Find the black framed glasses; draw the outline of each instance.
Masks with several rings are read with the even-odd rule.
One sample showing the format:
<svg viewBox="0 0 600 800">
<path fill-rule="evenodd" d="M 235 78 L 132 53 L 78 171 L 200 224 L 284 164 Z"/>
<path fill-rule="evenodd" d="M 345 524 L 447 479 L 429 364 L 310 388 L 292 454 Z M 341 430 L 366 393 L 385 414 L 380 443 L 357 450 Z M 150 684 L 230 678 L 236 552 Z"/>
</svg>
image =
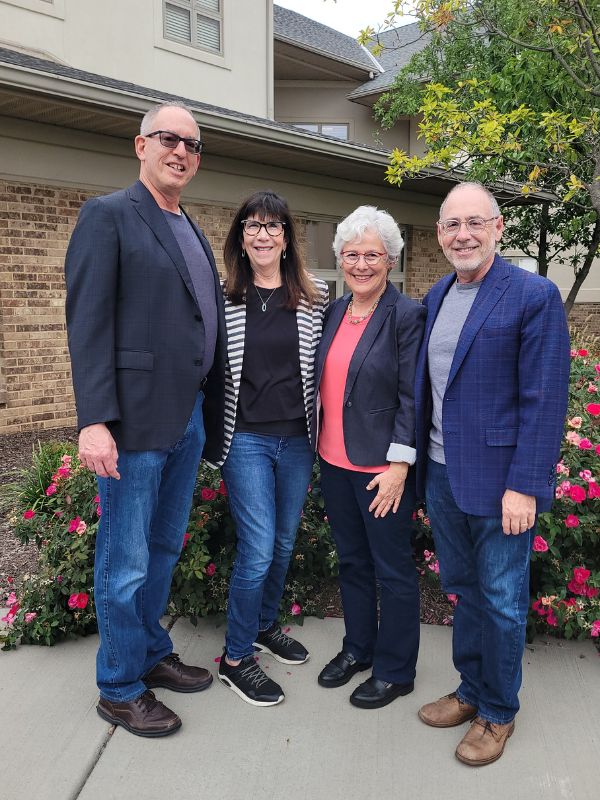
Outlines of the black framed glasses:
<svg viewBox="0 0 600 800">
<path fill-rule="evenodd" d="M 158 130 L 144 135 L 148 138 L 158 136 L 161 144 L 163 146 L 170 149 L 175 149 L 179 144 L 182 141 L 187 152 L 194 154 L 201 154 L 203 143 L 198 139 L 182 137 L 172 132 L 163 130 Z"/>
<path fill-rule="evenodd" d="M 472 217 L 466 220 L 450 219 L 437 222 L 445 235 L 457 235 L 464 223 L 469 233 L 476 234 L 483 232 L 491 221 L 498 219 L 498 215 L 493 217 L 486 219 L 479 217 Z"/>
<path fill-rule="evenodd" d="M 343 262 L 351 266 L 356 266 L 358 263 L 361 257 L 368 266 L 373 266 L 379 263 L 383 257 L 387 257 L 387 253 L 381 253 L 374 251 L 370 251 L 364 254 L 353 251 L 344 251 L 340 254 Z"/>
<path fill-rule="evenodd" d="M 279 236 L 283 233 L 286 223 L 281 221 L 274 220 L 263 223 L 256 220 L 250 220 L 246 219 L 241 221 L 244 232 L 251 236 L 257 236 L 263 226 L 269 236 Z"/>
</svg>

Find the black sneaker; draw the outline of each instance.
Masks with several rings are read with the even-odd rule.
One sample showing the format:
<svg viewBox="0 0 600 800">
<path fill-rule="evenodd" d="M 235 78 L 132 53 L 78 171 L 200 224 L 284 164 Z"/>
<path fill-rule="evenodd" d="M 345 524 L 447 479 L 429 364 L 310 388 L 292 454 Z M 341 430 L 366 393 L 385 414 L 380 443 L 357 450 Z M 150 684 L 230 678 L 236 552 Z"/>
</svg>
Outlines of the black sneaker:
<svg viewBox="0 0 600 800">
<path fill-rule="evenodd" d="M 254 646 L 256 650 L 272 655 L 275 659 L 282 663 L 292 665 L 301 664 L 307 661 L 309 657 L 309 653 L 302 644 L 282 632 L 281 628 L 277 623 L 273 623 L 266 631 L 259 631 Z"/>
<path fill-rule="evenodd" d="M 238 666 L 232 666 L 226 663 L 225 653 L 223 653 L 219 666 L 218 679 L 246 702 L 255 706 L 270 706 L 275 705 L 283 701 L 285 696 L 280 686 L 266 675 L 256 661 L 254 655 L 249 655 L 242 659 Z"/>
</svg>

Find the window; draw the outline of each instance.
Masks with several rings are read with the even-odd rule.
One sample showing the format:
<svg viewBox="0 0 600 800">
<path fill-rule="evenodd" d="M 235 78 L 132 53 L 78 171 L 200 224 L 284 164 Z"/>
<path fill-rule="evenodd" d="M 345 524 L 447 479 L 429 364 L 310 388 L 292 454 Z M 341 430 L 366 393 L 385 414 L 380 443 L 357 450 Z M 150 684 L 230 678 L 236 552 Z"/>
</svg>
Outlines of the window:
<svg viewBox="0 0 600 800">
<path fill-rule="evenodd" d="M 163 0 L 163 30 L 165 38 L 176 42 L 188 44 L 196 48 L 218 54 L 222 53 L 223 47 L 222 25 L 223 21 L 222 0 Z"/>
<path fill-rule="evenodd" d="M 538 270 L 538 265 L 536 259 L 531 257 L 519 256 L 503 256 L 506 261 L 527 271 L 537 274 Z"/>
<path fill-rule="evenodd" d="M 319 133 L 324 135 L 329 136 L 343 140 L 349 140 L 349 125 L 346 123 L 310 123 L 296 122 L 292 123 L 295 127 L 315 133 Z"/>
<path fill-rule="evenodd" d="M 65 0 L 2 0 L 2 2 L 21 7 L 22 8 L 37 12 L 44 15 L 61 19 L 65 17 L 64 8 Z"/>
<path fill-rule="evenodd" d="M 307 220 L 306 227 L 307 249 L 307 264 L 309 271 L 326 282 L 329 288 L 330 300 L 334 300 L 349 290 L 344 281 L 342 272 L 337 266 L 334 252 L 332 247 L 337 223 L 324 221 Z M 404 292 L 404 248 L 397 264 L 391 271 L 389 277 L 391 282 L 400 292 Z M 406 242 L 406 232 L 401 229 L 402 237 Z"/>
</svg>

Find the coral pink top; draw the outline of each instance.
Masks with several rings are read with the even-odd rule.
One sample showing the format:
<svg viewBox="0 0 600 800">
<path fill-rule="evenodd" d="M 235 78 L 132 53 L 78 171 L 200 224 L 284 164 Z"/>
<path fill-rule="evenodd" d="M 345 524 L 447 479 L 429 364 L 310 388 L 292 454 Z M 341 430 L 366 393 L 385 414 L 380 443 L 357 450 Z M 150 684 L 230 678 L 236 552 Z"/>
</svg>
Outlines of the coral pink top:
<svg viewBox="0 0 600 800">
<path fill-rule="evenodd" d="M 351 463 L 347 457 L 343 433 L 343 416 L 344 394 L 348 371 L 351 359 L 370 318 L 359 324 L 350 324 L 348 317 L 344 315 L 326 356 L 319 390 L 320 396 L 322 421 L 318 441 L 318 453 L 329 464 L 349 470 L 370 473 L 379 473 L 388 469 L 390 464 L 379 466 L 358 466 Z"/>
</svg>

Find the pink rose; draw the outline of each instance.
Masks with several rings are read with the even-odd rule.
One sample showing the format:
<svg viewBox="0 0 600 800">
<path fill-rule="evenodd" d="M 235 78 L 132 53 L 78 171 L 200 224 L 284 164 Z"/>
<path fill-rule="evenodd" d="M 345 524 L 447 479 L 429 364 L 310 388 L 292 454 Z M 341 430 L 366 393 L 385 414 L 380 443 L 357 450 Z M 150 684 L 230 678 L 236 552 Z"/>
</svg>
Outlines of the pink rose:
<svg viewBox="0 0 600 800">
<path fill-rule="evenodd" d="M 593 598 L 597 597 L 600 593 L 600 589 L 593 587 L 587 586 L 586 589 L 585 593 L 588 598 Z"/>
<path fill-rule="evenodd" d="M 184 535 L 183 542 L 183 548 L 185 548 L 188 542 L 191 537 L 191 534 L 188 532 L 187 531 Z"/>
<path fill-rule="evenodd" d="M 587 470 L 581 470 L 579 473 L 579 477 L 583 480 L 587 482 L 591 479 L 592 479 L 592 475 L 591 471 L 586 469 Z"/>
<path fill-rule="evenodd" d="M 588 498 L 592 499 L 600 497 L 600 486 L 594 480 L 590 480 L 588 484 Z"/>
<path fill-rule="evenodd" d="M 563 491 L 561 487 L 559 486 L 557 486 L 555 490 L 555 498 L 557 499 L 561 499 L 563 496 Z"/>
<path fill-rule="evenodd" d="M 588 403 L 586 406 L 586 411 L 592 416 L 600 416 L 600 403 Z"/>
<path fill-rule="evenodd" d="M 546 620 L 547 624 L 553 627 L 557 627 L 558 623 L 558 621 L 553 610 L 553 609 L 550 608 L 547 613 Z"/>
<path fill-rule="evenodd" d="M 590 633 L 592 637 L 596 637 L 600 636 L 600 619 L 596 619 L 592 624 L 591 628 Z"/>
<path fill-rule="evenodd" d="M 79 516 L 76 517 L 72 519 L 71 519 L 69 524 L 68 531 L 69 533 L 73 533 L 77 532 L 78 527 L 81 521 L 81 520 Z"/>
<path fill-rule="evenodd" d="M 97 503 L 96 504 L 100 503 L 100 499 L 99 495 L 96 495 L 93 499 L 93 503 Z"/>
<path fill-rule="evenodd" d="M 448 599 L 452 605 L 456 606 L 458 602 L 458 596 L 455 594 L 449 593 L 451 594 L 446 594 Z"/>
<path fill-rule="evenodd" d="M 586 492 L 584 488 L 578 485 L 572 485 L 569 491 L 569 495 L 572 500 L 576 503 L 581 503 L 585 501 L 586 497 Z"/>
<path fill-rule="evenodd" d="M 20 604 L 18 602 L 13 604 L 10 608 L 8 612 L 5 616 L 1 618 L 1 621 L 6 623 L 8 626 L 12 625 L 17 614 L 20 608 Z"/>
<path fill-rule="evenodd" d="M 70 609 L 83 609 L 87 606 L 89 599 L 89 595 L 86 593 L 74 593 L 70 595 L 68 601 L 68 605 Z"/>
<path fill-rule="evenodd" d="M 538 616 L 545 616 L 546 610 L 543 604 L 541 599 L 532 602 L 532 609 L 537 612 Z"/>
<path fill-rule="evenodd" d="M 578 445 L 579 449 L 586 450 L 590 450 L 594 447 L 592 443 L 589 439 L 585 438 L 581 439 Z"/>
<path fill-rule="evenodd" d="M 583 421 L 581 416 L 576 416 L 568 420 L 568 426 L 576 429 L 580 429 Z"/>
<path fill-rule="evenodd" d="M 565 437 L 568 442 L 576 446 L 580 444 L 581 438 L 575 431 L 568 431 Z"/>
<path fill-rule="evenodd" d="M 293 616 L 297 616 L 301 614 L 302 610 L 301 606 L 297 603 L 293 602 L 291 606 L 290 611 L 291 615 Z"/>
<path fill-rule="evenodd" d="M 218 490 L 217 489 L 218 493 L 224 496 L 227 496 L 227 490 L 225 484 L 223 480 L 221 480 Z"/>
<path fill-rule="evenodd" d="M 570 490 L 571 486 L 572 485 L 570 481 L 564 481 L 559 484 L 561 489 L 566 493 Z"/>
<path fill-rule="evenodd" d="M 205 569 L 205 573 L 209 576 L 213 576 L 215 574 L 216 570 L 216 565 L 212 562 L 207 565 Z"/>
<path fill-rule="evenodd" d="M 594 368 L 596 372 L 596 373 L 600 375 L 600 363 L 599 363 L 595 365 Z"/>
<path fill-rule="evenodd" d="M 74 593 L 69 596 L 68 603 L 68 607 L 71 609 L 75 609 L 77 606 L 77 602 L 78 594 Z"/>
<path fill-rule="evenodd" d="M 23 513 L 23 517 L 25 520 L 29 520 L 33 518 L 35 515 L 35 511 L 31 509 L 28 510 L 27 510 Z"/>
<path fill-rule="evenodd" d="M 586 349 L 579 349 L 578 351 L 578 355 L 582 357 L 585 357 L 589 355 L 589 351 Z"/>
<path fill-rule="evenodd" d="M 573 578 L 567 585 L 567 589 L 574 594 L 584 596 L 586 595 L 586 585 L 577 581 Z"/>
<path fill-rule="evenodd" d="M 598 390 L 597 386 L 593 383 L 589 383 L 587 390 L 588 393 L 596 393 L 599 391 Z"/>
<path fill-rule="evenodd" d="M 57 489 L 56 483 L 52 483 L 46 488 L 45 492 L 46 496 L 50 496 L 56 493 Z"/>
<path fill-rule="evenodd" d="M 208 487 L 203 487 L 201 491 L 201 496 L 202 500 L 212 501 L 216 498 L 217 494 L 215 490 Z"/>
<path fill-rule="evenodd" d="M 428 564 L 428 568 L 435 573 L 439 575 L 440 570 L 439 567 L 439 562 L 440 561 L 436 560 Z"/>
<path fill-rule="evenodd" d="M 595 451 L 597 455 L 600 455 L 600 444 L 599 444 L 595 446 Z"/>
<path fill-rule="evenodd" d="M 580 583 L 584 583 L 590 578 L 591 574 L 590 570 L 583 567 L 577 567 L 573 569 L 573 576 L 576 581 Z"/>
<path fill-rule="evenodd" d="M 575 515 L 569 514 L 564 521 L 566 528 L 574 528 L 579 526 L 579 518 Z"/>
<path fill-rule="evenodd" d="M 24 616 L 24 622 L 27 624 L 31 623 L 37 616 L 37 612 L 26 612 Z"/>
<path fill-rule="evenodd" d="M 8 596 L 6 600 L 7 607 L 8 606 L 12 606 L 17 603 L 17 598 L 15 592 L 11 592 Z"/>
<path fill-rule="evenodd" d="M 57 474 L 58 478 L 66 478 L 70 477 L 71 473 L 71 469 L 67 466 L 63 466 L 58 469 Z"/>
<path fill-rule="evenodd" d="M 544 552 L 548 551 L 548 545 L 546 540 L 540 535 L 535 535 L 532 548 L 536 552 Z"/>
</svg>

